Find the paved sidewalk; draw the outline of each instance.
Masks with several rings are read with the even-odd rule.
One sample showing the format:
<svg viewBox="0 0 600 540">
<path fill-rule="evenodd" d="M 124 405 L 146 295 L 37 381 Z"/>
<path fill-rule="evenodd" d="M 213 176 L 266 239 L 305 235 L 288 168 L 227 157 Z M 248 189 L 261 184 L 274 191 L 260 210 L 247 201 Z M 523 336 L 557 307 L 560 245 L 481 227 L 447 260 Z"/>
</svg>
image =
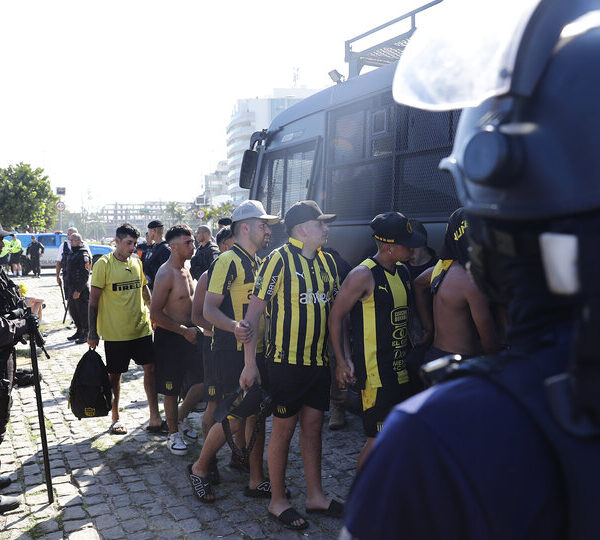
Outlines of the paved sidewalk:
<svg viewBox="0 0 600 540">
<path fill-rule="evenodd" d="M 192 446 L 186 457 L 173 456 L 165 447 L 166 438 L 146 433 L 147 408 L 143 386 L 143 371 L 135 366 L 125 375 L 121 390 L 122 419 L 129 432 L 126 436 L 113 436 L 108 433 L 110 417 L 78 421 L 67 408 L 67 392 L 76 364 L 88 345 L 73 345 L 65 339 L 73 332 L 61 324 L 63 314 L 60 293 L 52 271 L 46 271 L 41 279 L 17 278 L 28 286 L 28 295 L 45 298 L 46 306 L 42 330 L 48 333 L 47 346 L 51 359 L 40 356 L 45 422 L 49 446 L 55 502 L 49 506 L 46 491 L 34 387 L 14 389 L 11 419 L 5 439 L 0 448 L 1 474 L 11 474 L 13 484 L 1 493 L 21 496 L 22 503 L 18 510 L 0 516 L 0 539 L 20 538 L 68 539 L 233 538 L 298 538 L 300 533 L 286 530 L 267 516 L 267 500 L 249 499 L 242 494 L 248 476 L 227 468 L 230 452 L 226 447 L 218 454 L 222 483 L 214 488 L 218 500 L 212 506 L 201 503 L 192 495 L 185 467 L 199 455 L 201 445 Z M 358 454 L 364 443 L 360 420 L 348 414 L 348 426 L 337 433 L 323 429 L 323 486 L 328 495 L 344 501 L 352 480 Z M 296 432 L 290 454 L 287 483 L 292 493 L 292 505 L 303 512 L 305 490 L 302 465 Z M 313 538 L 336 538 L 342 521 L 310 516 L 310 527 L 300 534 Z M 18 345 L 18 366 L 29 364 L 28 346 Z M 190 417 L 192 424 L 200 431 L 201 413 L 193 413 Z"/>
</svg>

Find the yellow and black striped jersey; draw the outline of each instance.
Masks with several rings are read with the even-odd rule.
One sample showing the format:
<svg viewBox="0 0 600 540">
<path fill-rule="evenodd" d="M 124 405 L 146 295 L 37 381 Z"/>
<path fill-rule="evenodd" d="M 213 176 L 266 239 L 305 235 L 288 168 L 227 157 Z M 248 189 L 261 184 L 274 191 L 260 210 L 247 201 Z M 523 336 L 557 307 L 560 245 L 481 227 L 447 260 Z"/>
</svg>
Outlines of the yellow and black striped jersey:
<svg viewBox="0 0 600 540">
<path fill-rule="evenodd" d="M 224 296 L 224 300 L 219 309 L 226 315 L 232 319 L 239 321 L 245 317 L 260 262 L 258 258 L 250 254 L 236 243 L 228 250 L 220 254 L 210 267 L 208 274 L 207 291 Z M 242 344 L 237 341 L 233 333 L 215 327 L 212 345 L 212 350 L 242 350 Z M 257 348 L 257 352 L 262 352 L 264 336 L 264 318 L 261 316 Z"/>
<path fill-rule="evenodd" d="M 261 265 L 254 289 L 254 294 L 259 298 L 268 301 L 268 324 L 266 357 L 274 362 L 308 366 L 322 366 L 327 364 L 327 346 L 328 336 L 327 321 L 331 306 L 339 287 L 339 281 L 336 264 L 330 254 L 319 250 L 313 260 L 302 256 L 302 242 L 291 238 L 288 243 L 273 251 Z"/>
<path fill-rule="evenodd" d="M 359 265 L 370 269 L 375 283 L 373 294 L 365 300 L 357 302 L 352 309 L 350 315 L 352 330 L 353 353 L 352 353 L 356 376 L 362 387 L 378 388 L 391 383 L 408 383 L 408 375 L 406 364 L 406 358 L 410 348 L 408 329 L 410 289 L 409 272 L 401 263 L 397 263 L 394 272 L 389 272 L 373 258 L 368 258 Z M 404 272 L 404 279 L 400 273 Z"/>
</svg>

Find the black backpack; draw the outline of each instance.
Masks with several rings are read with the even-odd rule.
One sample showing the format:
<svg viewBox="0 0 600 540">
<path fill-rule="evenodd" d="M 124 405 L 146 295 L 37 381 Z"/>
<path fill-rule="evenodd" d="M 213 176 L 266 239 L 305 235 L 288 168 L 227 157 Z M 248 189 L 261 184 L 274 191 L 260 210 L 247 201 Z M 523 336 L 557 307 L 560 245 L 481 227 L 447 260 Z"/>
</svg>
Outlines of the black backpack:
<svg viewBox="0 0 600 540">
<path fill-rule="evenodd" d="M 79 419 L 84 418 L 107 416 L 112 406 L 112 392 L 107 370 L 100 356 L 95 350 L 89 349 L 79 361 L 72 379 L 69 391 L 69 406 L 75 416 Z"/>
</svg>

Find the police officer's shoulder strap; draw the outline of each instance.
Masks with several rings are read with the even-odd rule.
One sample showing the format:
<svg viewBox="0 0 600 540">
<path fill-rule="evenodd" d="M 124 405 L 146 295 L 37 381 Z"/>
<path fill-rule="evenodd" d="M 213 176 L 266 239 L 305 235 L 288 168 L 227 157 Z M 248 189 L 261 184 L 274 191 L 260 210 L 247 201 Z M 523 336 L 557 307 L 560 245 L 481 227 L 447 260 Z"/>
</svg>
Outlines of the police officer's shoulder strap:
<svg viewBox="0 0 600 540">
<path fill-rule="evenodd" d="M 599 538 L 600 524 L 600 514 L 597 508 L 598 494 L 600 490 L 600 438 L 597 432 L 588 432 L 585 436 L 577 437 L 561 428 L 553 415 L 551 389 L 553 382 L 564 370 L 564 359 L 570 352 L 569 341 L 561 345 L 535 351 L 525 350 L 508 352 L 461 362 L 448 371 L 443 380 L 467 376 L 477 376 L 485 378 L 513 400 L 535 424 L 553 452 L 560 469 L 567 496 L 568 540 L 595 540 Z"/>
</svg>

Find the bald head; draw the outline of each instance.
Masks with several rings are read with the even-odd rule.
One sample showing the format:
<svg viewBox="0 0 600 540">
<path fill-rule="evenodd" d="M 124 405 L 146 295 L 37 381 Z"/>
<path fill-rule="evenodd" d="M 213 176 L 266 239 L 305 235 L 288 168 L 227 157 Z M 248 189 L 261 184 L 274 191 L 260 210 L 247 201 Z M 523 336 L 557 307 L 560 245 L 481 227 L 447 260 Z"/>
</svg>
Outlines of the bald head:
<svg viewBox="0 0 600 540">
<path fill-rule="evenodd" d="M 199 243 L 203 245 L 210 241 L 211 237 L 212 237 L 211 230 L 207 225 L 200 225 L 196 231 L 196 238 Z"/>
<path fill-rule="evenodd" d="M 81 235 L 76 232 L 75 232 L 70 235 L 69 241 L 70 240 L 71 247 L 80 246 L 83 244 L 82 239 Z"/>
</svg>

